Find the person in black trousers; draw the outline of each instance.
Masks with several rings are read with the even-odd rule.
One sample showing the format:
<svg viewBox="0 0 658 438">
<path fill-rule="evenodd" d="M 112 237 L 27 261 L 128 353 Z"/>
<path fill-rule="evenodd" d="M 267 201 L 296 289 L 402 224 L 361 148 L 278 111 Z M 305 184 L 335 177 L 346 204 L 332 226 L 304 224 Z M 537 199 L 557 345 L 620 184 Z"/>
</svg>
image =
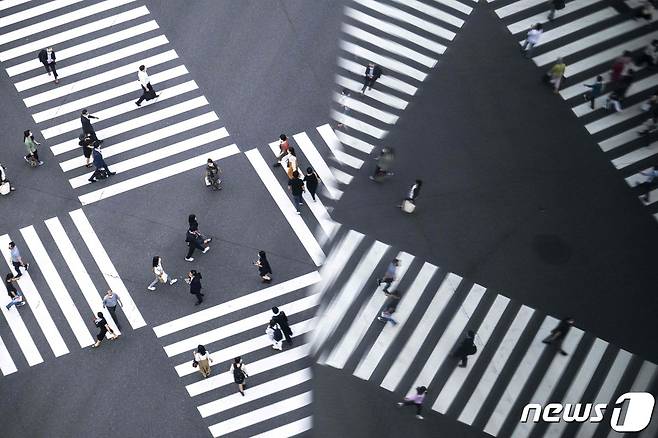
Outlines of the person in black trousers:
<svg viewBox="0 0 658 438">
<path fill-rule="evenodd" d="M 311 195 L 314 202 L 316 199 L 315 197 L 320 179 L 319 177 L 312 167 L 307 167 L 306 174 L 304 178 L 304 182 L 306 187 Z"/>
<path fill-rule="evenodd" d="M 466 337 L 461 342 L 457 349 L 453 352 L 452 357 L 458 358 L 462 359 L 458 365 L 460 367 L 466 367 L 467 365 L 468 356 L 477 353 L 477 348 L 474 343 L 475 331 L 469 330 Z"/>
<path fill-rule="evenodd" d="M 202 250 L 203 253 L 207 253 L 210 249 L 210 247 L 205 245 L 209 244 L 212 240 L 212 238 L 206 238 L 199 232 L 199 225 L 195 215 L 191 213 L 188 217 L 188 230 L 186 236 L 186 241 L 189 247 L 185 260 L 191 263 L 194 259 L 192 256 L 196 248 L 197 249 Z"/>
<path fill-rule="evenodd" d="M 90 114 L 87 109 L 83 109 L 80 119 L 84 135 L 90 135 L 93 141 L 97 141 L 101 145 L 105 140 L 99 140 L 97 137 L 94 129 L 91 122 L 91 119 L 99 119 L 99 118 Z"/>
<path fill-rule="evenodd" d="M 258 267 L 259 273 L 263 283 L 270 283 L 272 280 L 272 271 L 269 263 L 267 259 L 265 251 L 260 250 L 258 253 L 258 259 L 254 263 L 255 266 Z"/>
<path fill-rule="evenodd" d="M 143 90 L 143 93 L 135 103 L 139 108 L 144 100 L 149 100 L 158 98 L 159 96 L 154 89 L 150 82 L 150 79 L 147 73 L 145 65 L 140 65 L 138 73 L 138 79 Z"/>
<path fill-rule="evenodd" d="M 567 334 L 574 322 L 574 319 L 570 317 L 566 317 L 560 321 L 557 327 L 552 330 L 550 335 L 541 342 L 545 343 L 545 344 L 554 346 L 562 355 L 567 355 L 569 354 L 562 349 L 562 344 Z"/>
<path fill-rule="evenodd" d="M 375 83 L 379 78 L 381 76 L 382 72 L 381 68 L 371 61 L 366 67 L 365 71 L 364 76 L 363 88 L 361 89 L 361 93 L 364 94 L 367 87 L 370 91 Z"/>
<path fill-rule="evenodd" d="M 205 296 L 201 291 L 202 287 L 201 282 L 201 277 L 202 279 L 201 273 L 195 270 L 191 270 L 188 274 L 188 278 L 187 281 L 190 286 L 190 294 L 196 295 L 197 301 L 194 305 L 200 305 L 203 301 L 203 296 Z"/>
<path fill-rule="evenodd" d="M 43 49 L 39 52 L 38 57 L 39 61 L 44 65 L 46 71 L 49 76 L 52 74 L 54 77 L 56 85 L 59 83 L 58 74 L 56 70 L 56 59 L 55 52 L 52 47 L 46 48 L 48 49 Z"/>
<path fill-rule="evenodd" d="M 284 312 L 280 311 L 277 307 L 273 307 L 272 311 L 274 315 L 271 320 L 271 323 L 279 324 L 282 331 L 288 344 L 292 344 L 292 336 L 293 334 L 288 322 L 288 319 Z"/>
</svg>

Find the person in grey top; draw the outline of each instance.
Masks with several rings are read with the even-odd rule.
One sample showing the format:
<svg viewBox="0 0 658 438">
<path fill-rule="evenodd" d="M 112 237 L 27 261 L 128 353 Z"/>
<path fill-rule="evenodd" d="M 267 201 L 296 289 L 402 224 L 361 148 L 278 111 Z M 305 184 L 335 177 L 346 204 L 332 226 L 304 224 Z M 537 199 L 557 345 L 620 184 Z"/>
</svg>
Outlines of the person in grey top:
<svg viewBox="0 0 658 438">
<path fill-rule="evenodd" d="M 121 327 L 119 323 L 118 319 L 116 315 L 116 308 L 117 304 L 123 307 L 120 297 L 111 290 L 108 290 L 106 294 L 103 299 L 103 307 L 107 308 L 118 329 L 121 330 Z"/>
<path fill-rule="evenodd" d="M 389 264 L 383 278 L 377 278 L 376 280 L 377 286 L 382 285 L 380 284 L 385 283 L 383 290 L 384 293 L 388 293 L 389 288 L 394 280 L 395 280 L 397 268 L 400 264 L 400 260 L 396 258 Z"/>
<path fill-rule="evenodd" d="M 21 278 L 22 274 L 19 268 L 24 267 L 26 271 L 29 269 L 29 263 L 24 263 L 20 254 L 18 248 L 13 241 L 9 243 L 9 247 L 11 259 L 11 262 L 17 274 L 13 278 Z"/>
</svg>

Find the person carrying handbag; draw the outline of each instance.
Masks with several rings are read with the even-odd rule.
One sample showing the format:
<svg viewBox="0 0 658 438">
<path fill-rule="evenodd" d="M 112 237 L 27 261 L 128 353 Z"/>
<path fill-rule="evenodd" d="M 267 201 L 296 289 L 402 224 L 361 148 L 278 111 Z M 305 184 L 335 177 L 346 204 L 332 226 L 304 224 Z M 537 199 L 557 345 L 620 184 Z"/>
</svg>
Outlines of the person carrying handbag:
<svg viewBox="0 0 658 438">
<path fill-rule="evenodd" d="M 211 365 L 210 365 L 213 361 L 205 347 L 203 345 L 199 345 L 193 355 L 194 357 L 192 364 L 193 367 L 197 367 L 205 379 L 211 374 Z"/>
<path fill-rule="evenodd" d="M 156 290 L 156 284 L 161 283 L 166 284 L 168 281 L 171 286 L 179 280 L 176 278 L 169 279 L 168 274 L 164 270 L 161 263 L 161 257 L 156 255 L 152 260 L 152 270 L 155 275 L 155 279 L 150 283 L 147 289 L 152 291 Z"/>
<path fill-rule="evenodd" d="M 266 329 L 266 334 L 272 342 L 272 348 L 276 350 L 282 351 L 282 347 L 283 333 L 279 325 L 275 322 L 271 321 Z"/>
<path fill-rule="evenodd" d="M 15 190 L 15 187 L 12 186 L 6 175 L 6 166 L 2 163 L 0 163 L 0 195 L 6 195 Z"/>
</svg>

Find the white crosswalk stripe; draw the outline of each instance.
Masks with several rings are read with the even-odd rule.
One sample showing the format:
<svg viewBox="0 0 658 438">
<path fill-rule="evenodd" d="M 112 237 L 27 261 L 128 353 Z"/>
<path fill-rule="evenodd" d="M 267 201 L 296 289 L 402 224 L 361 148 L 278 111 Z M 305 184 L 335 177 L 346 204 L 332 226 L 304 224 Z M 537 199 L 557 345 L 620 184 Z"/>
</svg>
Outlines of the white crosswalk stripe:
<svg viewBox="0 0 658 438">
<path fill-rule="evenodd" d="M 494 5 L 496 13 L 510 32 L 522 41 L 529 27 L 536 23 L 543 23 L 545 27 L 538 44 L 533 50 L 533 62 L 546 70 L 560 56 L 566 62 L 565 77 L 558 94 L 566 101 L 575 115 L 580 118 L 588 133 L 596 136 L 596 141 L 612 164 L 630 184 L 639 201 L 658 220 L 658 204 L 656 200 L 658 180 L 638 173 L 657 164 L 655 133 L 640 134 L 651 115 L 647 105 L 651 96 L 658 91 L 658 75 L 646 63 L 640 61 L 643 52 L 658 36 L 652 19 L 650 24 L 643 20 L 628 19 L 632 7 L 639 4 L 627 1 L 614 4 L 600 0 L 583 0 L 567 2 L 565 8 L 558 10 L 554 20 L 548 21 L 549 3 L 535 0 L 497 0 Z M 623 73 L 633 70 L 633 77 L 623 96 L 620 113 L 606 108 L 607 100 L 621 85 L 613 83 L 610 74 L 612 65 L 625 51 L 630 53 L 631 61 Z M 594 108 L 586 98 L 598 76 L 602 77 L 604 84 L 603 92 L 595 99 Z"/>
</svg>

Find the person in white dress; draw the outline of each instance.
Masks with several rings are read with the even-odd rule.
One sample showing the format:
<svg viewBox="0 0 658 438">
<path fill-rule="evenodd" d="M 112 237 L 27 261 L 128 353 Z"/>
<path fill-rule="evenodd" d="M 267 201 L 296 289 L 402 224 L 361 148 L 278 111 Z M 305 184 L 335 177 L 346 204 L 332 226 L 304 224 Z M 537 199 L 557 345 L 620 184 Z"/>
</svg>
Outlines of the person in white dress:
<svg viewBox="0 0 658 438">
<path fill-rule="evenodd" d="M 168 274 L 163 269 L 161 261 L 161 257 L 156 255 L 152 260 L 152 270 L 155 275 L 155 279 L 150 283 L 147 289 L 152 291 L 156 290 L 156 284 L 161 283 L 169 283 L 171 286 L 179 280 L 176 278 L 172 278 L 170 279 Z"/>
</svg>

